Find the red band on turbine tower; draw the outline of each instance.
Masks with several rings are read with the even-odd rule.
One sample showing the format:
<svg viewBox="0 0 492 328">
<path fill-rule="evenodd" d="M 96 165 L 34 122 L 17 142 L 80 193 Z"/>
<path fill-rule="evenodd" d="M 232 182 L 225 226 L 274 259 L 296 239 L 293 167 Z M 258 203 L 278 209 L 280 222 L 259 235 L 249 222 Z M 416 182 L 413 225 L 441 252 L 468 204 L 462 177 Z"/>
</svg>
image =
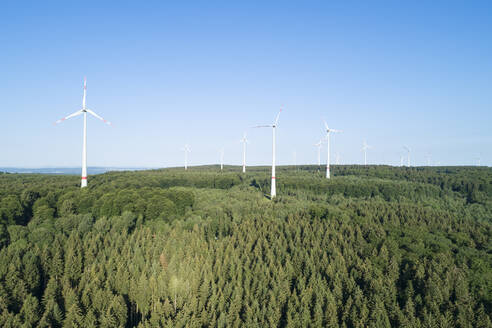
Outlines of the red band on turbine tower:
<svg viewBox="0 0 492 328">
<path fill-rule="evenodd" d="M 87 180 L 87 177 L 82 177 L 82 180 Z"/>
<path fill-rule="evenodd" d="M 272 179 L 276 179 L 276 177 L 272 177 Z"/>
</svg>

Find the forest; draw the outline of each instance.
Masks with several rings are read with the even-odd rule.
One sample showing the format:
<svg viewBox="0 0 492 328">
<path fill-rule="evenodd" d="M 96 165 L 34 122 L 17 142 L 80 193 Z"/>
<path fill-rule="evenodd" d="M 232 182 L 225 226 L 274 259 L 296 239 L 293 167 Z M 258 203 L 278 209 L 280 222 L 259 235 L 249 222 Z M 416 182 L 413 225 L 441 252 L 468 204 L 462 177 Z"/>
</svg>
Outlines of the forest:
<svg viewBox="0 0 492 328">
<path fill-rule="evenodd" d="M 268 167 L 252 167 L 243 175 L 239 166 L 212 166 L 119 172 L 89 176 L 89 187 L 80 189 L 80 176 L 0 173 L 0 326 L 5 327 L 444 327 L 492 327 L 492 167 L 409 167 L 338 165 L 332 167 L 332 180 L 325 179 L 323 168 L 311 165 L 277 167 L 277 198 L 269 199 L 270 172 Z"/>
</svg>

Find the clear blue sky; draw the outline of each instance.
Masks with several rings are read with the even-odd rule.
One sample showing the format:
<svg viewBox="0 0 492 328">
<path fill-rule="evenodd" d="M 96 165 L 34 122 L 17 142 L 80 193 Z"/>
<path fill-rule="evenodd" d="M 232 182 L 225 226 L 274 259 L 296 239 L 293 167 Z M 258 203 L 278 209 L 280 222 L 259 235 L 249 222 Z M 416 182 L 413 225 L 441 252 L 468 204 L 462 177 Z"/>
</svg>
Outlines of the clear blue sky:
<svg viewBox="0 0 492 328">
<path fill-rule="evenodd" d="M 344 131 L 332 137 L 332 163 L 338 151 L 341 163 L 362 163 L 363 157 L 361 149 L 363 138 L 373 147 L 368 153 L 369 163 L 398 164 L 405 144 L 412 149 L 412 164 L 425 165 L 429 153 L 433 164 L 451 165 L 476 164 L 480 155 L 482 164 L 492 166 L 492 1 L 243 1 L 113 1 L 59 1 L 4 1 L 0 6 L 0 166 L 40 167 L 45 166 L 80 166 L 82 145 L 82 120 L 80 116 L 55 127 L 52 122 L 81 108 L 83 76 L 88 78 L 87 106 L 114 124 L 111 128 L 92 118 L 88 119 L 88 162 L 90 166 L 134 166 L 155 167 L 183 165 L 183 144 L 191 145 L 190 165 L 218 163 L 220 147 L 225 147 L 225 163 L 240 164 L 242 155 L 239 140 L 247 127 L 272 122 L 280 106 L 284 106 L 277 134 L 278 164 L 293 164 L 293 151 L 297 151 L 297 163 L 315 163 L 317 159 L 315 144 L 324 134 L 322 120 L 326 119 L 330 126 Z M 248 129 L 248 163 L 257 165 L 271 163 L 271 131 L 267 129 Z M 323 148 L 323 163 L 327 153 Z"/>
</svg>

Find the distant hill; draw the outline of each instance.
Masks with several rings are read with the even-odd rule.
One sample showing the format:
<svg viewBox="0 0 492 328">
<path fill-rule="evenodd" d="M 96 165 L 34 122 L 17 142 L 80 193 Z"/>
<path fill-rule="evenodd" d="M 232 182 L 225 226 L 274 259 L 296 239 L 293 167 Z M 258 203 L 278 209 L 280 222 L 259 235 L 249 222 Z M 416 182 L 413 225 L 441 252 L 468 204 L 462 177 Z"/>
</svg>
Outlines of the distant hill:
<svg viewBox="0 0 492 328">
<path fill-rule="evenodd" d="M 0 167 L 0 172 L 16 173 L 31 174 L 52 174 L 73 175 L 77 175 L 81 173 L 81 167 L 56 167 L 34 168 L 5 167 Z M 135 171 L 146 170 L 150 168 L 143 168 L 135 167 L 131 168 L 117 167 L 88 167 L 88 174 L 92 175 L 105 173 L 111 171 Z"/>
</svg>

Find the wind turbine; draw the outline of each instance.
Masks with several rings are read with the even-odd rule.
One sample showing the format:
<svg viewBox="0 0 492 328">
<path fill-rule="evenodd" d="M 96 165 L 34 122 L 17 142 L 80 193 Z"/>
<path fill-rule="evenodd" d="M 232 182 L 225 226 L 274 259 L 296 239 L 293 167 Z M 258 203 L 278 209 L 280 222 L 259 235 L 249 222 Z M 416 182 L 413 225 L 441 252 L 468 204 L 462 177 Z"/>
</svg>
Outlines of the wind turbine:
<svg viewBox="0 0 492 328">
<path fill-rule="evenodd" d="M 340 159 L 340 155 L 337 151 L 336 156 L 336 164 L 339 165 Z"/>
<path fill-rule="evenodd" d="M 222 148 L 219 150 L 220 156 L 220 163 L 221 171 L 223 171 L 223 164 L 224 152 L 224 148 Z"/>
<path fill-rule="evenodd" d="M 276 178 L 275 173 L 276 157 L 275 159 L 276 153 L 276 127 L 278 126 L 278 122 L 280 114 L 282 110 L 281 108 L 279 112 L 280 113 L 278 113 L 274 123 L 271 125 L 261 125 L 253 127 L 256 128 L 271 127 L 272 129 L 272 166 L 271 187 L 271 199 L 272 199 L 277 196 L 276 195 Z"/>
<path fill-rule="evenodd" d="M 318 149 L 318 166 L 319 168 L 321 164 L 320 163 L 320 155 L 322 143 L 322 139 L 317 143 L 313 145 L 316 146 Z"/>
<path fill-rule="evenodd" d="M 294 161 L 295 171 L 297 171 L 297 155 L 295 150 L 293 153 Z"/>
<path fill-rule="evenodd" d="M 477 159 L 477 162 L 478 166 L 481 166 L 481 156 L 480 153 Z"/>
<path fill-rule="evenodd" d="M 364 152 L 364 165 L 367 165 L 367 149 L 369 149 L 373 147 L 369 145 L 368 145 L 364 139 L 363 141 L 363 145 L 362 149 Z"/>
<path fill-rule="evenodd" d="M 407 151 L 407 166 L 410 167 L 410 155 L 411 149 L 409 147 L 405 146 L 402 147 Z"/>
<path fill-rule="evenodd" d="M 246 132 L 244 132 L 243 137 L 243 138 L 239 141 L 243 143 L 243 165 L 242 172 L 245 173 L 246 171 L 246 144 L 249 143 L 249 142 L 246 137 Z"/>
<path fill-rule="evenodd" d="M 81 188 L 87 187 L 87 113 L 88 113 L 97 118 L 101 120 L 106 124 L 111 125 L 111 123 L 107 121 L 88 108 L 86 108 L 86 94 L 87 86 L 86 79 L 84 76 L 83 98 L 82 105 L 82 109 L 63 118 L 54 123 L 57 124 L 62 122 L 68 119 L 82 114 L 84 115 L 83 126 L 83 144 L 82 165 L 81 184 Z"/>
<path fill-rule="evenodd" d="M 181 149 L 184 151 L 185 159 L 185 170 L 187 170 L 188 160 L 188 153 L 192 152 L 191 151 L 191 150 L 188 144 L 184 144 L 186 145 Z"/>
<path fill-rule="evenodd" d="M 343 132 L 338 130 L 332 129 L 330 129 L 327 124 L 325 120 L 324 123 L 326 130 L 327 136 L 326 134 L 327 144 L 327 159 L 326 174 L 326 178 L 329 179 L 330 179 L 330 133 L 334 133 Z"/>
</svg>

